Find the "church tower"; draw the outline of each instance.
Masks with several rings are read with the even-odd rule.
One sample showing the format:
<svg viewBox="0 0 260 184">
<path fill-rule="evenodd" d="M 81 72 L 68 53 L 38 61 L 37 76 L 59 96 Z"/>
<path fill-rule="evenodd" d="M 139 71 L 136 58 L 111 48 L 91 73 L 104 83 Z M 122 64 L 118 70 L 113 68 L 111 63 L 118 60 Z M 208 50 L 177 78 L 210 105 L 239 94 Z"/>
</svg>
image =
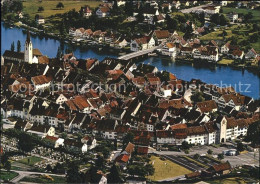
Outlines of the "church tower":
<svg viewBox="0 0 260 184">
<path fill-rule="evenodd" d="M 27 36 L 25 44 L 24 57 L 24 61 L 30 63 L 28 64 L 32 64 L 33 60 L 33 48 L 32 43 L 30 39 L 30 34 L 28 30 L 27 32 Z"/>
</svg>

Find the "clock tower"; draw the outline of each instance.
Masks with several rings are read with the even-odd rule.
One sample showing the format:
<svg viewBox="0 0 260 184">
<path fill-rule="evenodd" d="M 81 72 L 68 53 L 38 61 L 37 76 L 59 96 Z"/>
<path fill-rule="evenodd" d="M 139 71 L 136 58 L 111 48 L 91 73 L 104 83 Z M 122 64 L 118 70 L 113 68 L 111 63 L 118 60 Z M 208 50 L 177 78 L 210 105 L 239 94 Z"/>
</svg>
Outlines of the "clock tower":
<svg viewBox="0 0 260 184">
<path fill-rule="evenodd" d="M 25 43 L 24 57 L 24 61 L 30 63 L 28 64 L 32 64 L 33 58 L 33 48 L 32 43 L 30 39 L 30 34 L 28 30 L 27 32 L 27 37 Z"/>
</svg>

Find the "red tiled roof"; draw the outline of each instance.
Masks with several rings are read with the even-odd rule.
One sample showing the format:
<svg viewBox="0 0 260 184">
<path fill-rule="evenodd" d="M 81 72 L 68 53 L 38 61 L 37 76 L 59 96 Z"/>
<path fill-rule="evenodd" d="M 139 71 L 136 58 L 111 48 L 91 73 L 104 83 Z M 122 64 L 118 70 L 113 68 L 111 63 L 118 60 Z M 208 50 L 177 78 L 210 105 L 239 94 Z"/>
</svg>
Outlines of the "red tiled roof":
<svg viewBox="0 0 260 184">
<path fill-rule="evenodd" d="M 197 106 L 200 110 L 200 111 L 204 113 L 205 112 L 210 112 L 218 107 L 217 106 L 217 105 L 215 101 L 213 100 L 208 100 L 210 101 L 199 102 L 198 101 Z"/>
<path fill-rule="evenodd" d="M 31 78 L 31 79 L 34 84 L 35 85 L 39 85 L 49 83 L 52 79 L 49 77 L 44 76 L 46 75 L 39 75 L 41 76 L 36 76 Z"/>
</svg>

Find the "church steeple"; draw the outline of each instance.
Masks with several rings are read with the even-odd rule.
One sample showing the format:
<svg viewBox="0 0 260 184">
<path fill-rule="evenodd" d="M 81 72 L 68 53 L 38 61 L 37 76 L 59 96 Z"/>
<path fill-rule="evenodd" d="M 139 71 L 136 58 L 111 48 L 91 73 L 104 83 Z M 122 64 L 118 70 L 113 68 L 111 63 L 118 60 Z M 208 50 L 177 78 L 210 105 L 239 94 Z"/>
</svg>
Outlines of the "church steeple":
<svg viewBox="0 0 260 184">
<path fill-rule="evenodd" d="M 30 33 L 28 29 L 27 31 L 27 35 L 26 42 L 29 43 L 31 42 L 30 37 Z"/>
<path fill-rule="evenodd" d="M 30 39 L 30 33 L 28 29 L 27 31 L 27 37 L 25 43 L 24 57 L 24 61 L 30 63 L 28 64 L 32 64 L 33 60 L 33 48 L 32 43 Z"/>
</svg>

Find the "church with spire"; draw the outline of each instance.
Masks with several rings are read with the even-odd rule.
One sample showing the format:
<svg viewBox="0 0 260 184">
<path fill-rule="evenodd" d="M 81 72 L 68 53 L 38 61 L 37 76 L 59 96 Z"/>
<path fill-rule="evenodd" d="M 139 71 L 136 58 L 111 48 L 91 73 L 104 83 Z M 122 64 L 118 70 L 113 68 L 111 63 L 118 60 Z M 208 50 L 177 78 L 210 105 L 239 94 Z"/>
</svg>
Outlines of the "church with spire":
<svg viewBox="0 0 260 184">
<path fill-rule="evenodd" d="M 30 64 L 48 64 L 49 62 L 49 61 L 48 57 L 42 55 L 42 54 L 39 49 L 34 49 L 33 46 L 29 31 L 27 31 L 27 34 L 24 47 L 24 52 L 19 52 L 8 50 L 5 51 L 3 55 L 4 60 L 8 61 L 19 62 L 24 62 Z"/>
<path fill-rule="evenodd" d="M 30 64 L 34 63 L 33 62 L 33 47 L 30 37 L 30 33 L 31 32 L 27 31 L 27 37 L 25 42 L 24 51 L 24 61 Z"/>
</svg>

